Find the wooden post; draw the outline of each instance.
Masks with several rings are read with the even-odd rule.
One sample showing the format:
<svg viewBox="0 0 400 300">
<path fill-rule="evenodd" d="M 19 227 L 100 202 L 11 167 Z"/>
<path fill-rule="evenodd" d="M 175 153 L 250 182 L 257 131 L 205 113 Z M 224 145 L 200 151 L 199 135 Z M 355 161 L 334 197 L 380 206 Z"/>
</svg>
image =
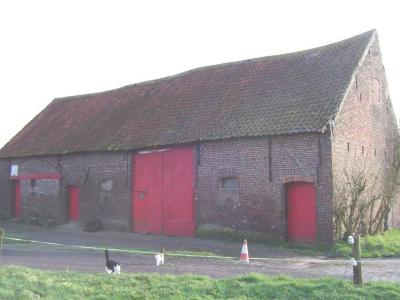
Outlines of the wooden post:
<svg viewBox="0 0 400 300">
<path fill-rule="evenodd" d="M 4 229 L 0 228 L 0 254 L 1 252 L 3 239 L 5 231 Z"/>
<path fill-rule="evenodd" d="M 357 263 L 357 265 L 353 267 L 353 283 L 356 285 L 362 285 L 362 275 L 361 256 L 360 237 L 359 235 L 355 235 L 354 238 L 354 243 L 352 249 L 352 254 L 355 259 Z"/>
<path fill-rule="evenodd" d="M 0 263 L 1 265 L 2 251 L 2 245 L 5 232 L 5 230 L 1 228 L 0 229 Z"/>
</svg>

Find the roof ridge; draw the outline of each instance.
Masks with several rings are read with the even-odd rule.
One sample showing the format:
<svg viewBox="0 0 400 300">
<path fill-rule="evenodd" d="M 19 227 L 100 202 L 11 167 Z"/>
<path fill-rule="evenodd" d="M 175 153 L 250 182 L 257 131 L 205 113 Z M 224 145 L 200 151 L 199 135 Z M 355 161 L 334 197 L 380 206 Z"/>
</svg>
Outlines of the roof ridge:
<svg viewBox="0 0 400 300">
<path fill-rule="evenodd" d="M 325 45 L 307 49 L 291 52 L 280 54 L 258 57 L 247 59 L 204 66 L 198 67 L 174 74 L 154 79 L 148 80 L 126 85 L 120 87 L 107 90 L 99 92 L 87 93 L 69 96 L 61 97 L 57 97 L 51 102 L 56 102 L 68 100 L 72 100 L 77 98 L 88 97 L 123 90 L 123 89 L 164 82 L 170 80 L 181 77 L 187 74 L 206 71 L 208 70 L 231 66 L 238 65 L 245 63 L 255 62 L 262 61 L 266 59 L 276 59 L 281 58 L 285 56 L 291 56 L 303 54 L 313 51 L 320 50 L 353 40 L 369 34 L 372 36 L 376 33 L 376 28 L 362 33 L 333 43 L 329 43 Z"/>
</svg>

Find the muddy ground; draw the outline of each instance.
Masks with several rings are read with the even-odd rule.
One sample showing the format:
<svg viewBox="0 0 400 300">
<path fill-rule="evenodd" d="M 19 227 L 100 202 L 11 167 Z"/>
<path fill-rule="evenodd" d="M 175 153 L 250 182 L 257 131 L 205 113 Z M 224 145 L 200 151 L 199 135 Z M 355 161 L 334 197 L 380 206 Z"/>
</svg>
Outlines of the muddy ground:
<svg viewBox="0 0 400 300">
<path fill-rule="evenodd" d="M 249 244 L 249 250 L 250 258 L 263 258 L 261 259 L 251 259 L 250 263 L 238 262 L 242 242 L 232 243 L 176 237 L 170 237 L 122 232 L 103 231 L 92 233 L 87 233 L 73 227 L 46 228 L 26 225 L 13 222 L 2 222 L 0 227 L 5 228 L 6 236 L 17 236 L 26 239 L 72 245 L 81 245 L 114 248 L 132 249 L 150 251 L 163 247 L 167 249 L 164 266 L 159 267 L 155 266 L 154 254 L 137 254 L 111 251 L 111 258 L 120 262 L 122 266 L 122 271 L 135 273 L 152 272 L 164 274 L 183 274 L 188 273 L 211 276 L 217 278 L 234 276 L 254 272 L 269 275 L 286 275 L 305 278 L 312 278 L 324 276 L 333 276 L 352 280 L 352 268 L 348 260 L 334 260 L 321 257 L 310 257 L 298 256 L 291 251 L 260 244 Z M 50 270 L 62 270 L 90 272 L 104 272 L 104 254 L 102 250 L 79 249 L 60 246 L 25 243 L 17 243 L 6 240 L 1 251 L 0 263 L 4 265 L 18 265 Z M 363 259 L 363 273 L 365 281 L 378 280 L 400 281 L 400 259 Z M 231 259 L 223 258 L 182 257 L 169 255 L 168 252 L 178 252 L 185 251 L 202 253 L 211 252 L 222 256 L 235 257 Z"/>
</svg>

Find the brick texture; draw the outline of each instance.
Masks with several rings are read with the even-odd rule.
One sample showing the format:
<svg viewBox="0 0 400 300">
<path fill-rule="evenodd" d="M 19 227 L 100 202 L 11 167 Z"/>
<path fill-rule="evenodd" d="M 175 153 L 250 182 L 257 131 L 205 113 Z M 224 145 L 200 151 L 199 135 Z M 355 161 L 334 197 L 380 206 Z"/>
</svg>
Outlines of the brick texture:
<svg viewBox="0 0 400 300">
<path fill-rule="evenodd" d="M 2 215 L 7 216 L 11 215 L 12 211 L 12 205 L 11 201 L 12 197 L 11 192 L 11 183 L 9 179 L 10 169 L 9 161 L 5 159 L 0 159 L 0 216 Z"/>
<path fill-rule="evenodd" d="M 332 206 L 330 202 L 331 185 L 330 180 L 330 139 L 328 133 L 322 134 L 309 133 L 260 138 L 253 138 L 200 143 L 197 149 L 197 164 L 195 210 L 197 226 L 204 224 L 221 224 L 240 230 L 250 230 L 267 233 L 285 239 L 287 226 L 286 209 L 285 184 L 294 181 L 305 181 L 315 183 L 317 191 L 317 214 L 318 240 L 325 241 L 332 241 Z M 29 180 L 21 180 L 23 218 L 27 220 L 52 220 L 57 224 L 68 222 L 68 186 L 75 185 L 80 186 L 80 203 L 81 223 L 98 218 L 109 228 L 127 229 L 131 228 L 131 152 L 107 152 L 17 159 L 2 161 L 3 165 L 18 164 L 20 174 L 33 173 L 58 173 L 63 177 L 59 180 L 51 179 L 37 179 L 33 187 Z M 238 189 L 222 189 L 220 185 L 221 179 L 227 177 L 235 177 L 238 181 Z M 112 181 L 112 190 L 104 190 L 105 180 Z"/>
<path fill-rule="evenodd" d="M 285 183 L 293 181 L 306 181 L 315 183 L 317 191 L 317 215 L 318 237 L 319 241 L 332 241 L 332 216 L 330 170 L 330 146 L 328 134 L 299 134 L 265 138 L 232 140 L 202 143 L 199 148 L 199 164 L 197 170 L 196 207 L 197 225 L 212 224 L 224 225 L 241 230 L 250 230 L 267 233 L 282 238 L 286 238 L 287 225 L 286 210 Z M 237 189 L 224 190 L 221 186 L 221 180 L 226 177 L 236 177 L 239 185 Z M 269 160 L 269 149 L 271 149 L 271 164 Z"/>
<path fill-rule="evenodd" d="M 130 229 L 130 214 L 130 155 L 126 152 L 110 152 L 108 153 L 97 153 L 29 158 L 23 159 L 14 159 L 10 162 L 19 165 L 19 174 L 34 173 L 58 173 L 63 177 L 59 180 L 37 179 L 33 187 L 30 180 L 21 180 L 22 204 L 22 217 L 28 221 L 35 219 L 43 221 L 53 220 L 57 224 L 68 222 L 68 186 L 77 185 L 80 189 L 80 219 L 82 223 L 93 219 L 101 220 L 107 228 Z M 104 181 L 112 182 L 112 188 L 105 188 Z M 7 205 L 11 210 L 9 201 Z"/>
<path fill-rule="evenodd" d="M 335 187 L 340 187 L 343 183 L 345 169 L 350 175 L 364 170 L 371 185 L 372 176 L 378 176 L 377 191 L 382 188 L 383 179 L 390 167 L 393 160 L 395 140 L 395 134 L 397 126 L 390 98 L 377 36 L 371 45 L 363 63 L 358 70 L 348 93 L 336 118 L 333 128 L 332 150 L 333 176 Z M 400 212 L 396 207 L 392 212 L 390 225 L 399 227 L 400 223 Z M 374 88 L 374 81 L 379 82 L 379 86 L 375 84 Z"/>
</svg>

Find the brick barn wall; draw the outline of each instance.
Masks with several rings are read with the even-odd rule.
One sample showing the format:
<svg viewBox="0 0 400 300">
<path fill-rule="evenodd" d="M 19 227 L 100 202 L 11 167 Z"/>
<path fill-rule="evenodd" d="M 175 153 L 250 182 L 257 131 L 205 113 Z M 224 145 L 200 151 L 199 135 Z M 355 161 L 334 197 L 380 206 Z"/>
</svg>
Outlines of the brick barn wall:
<svg viewBox="0 0 400 300">
<path fill-rule="evenodd" d="M 81 218 L 82 222 L 95 219 L 100 219 L 106 227 L 113 229 L 131 230 L 131 199 L 130 192 L 131 182 L 130 171 L 131 155 L 127 152 L 109 152 L 107 153 L 94 153 L 70 155 L 62 157 L 63 179 L 63 186 L 76 185 L 80 186 Z"/>
<path fill-rule="evenodd" d="M 10 170 L 10 168 L 9 161 L 5 159 L 0 159 L 0 217 L 2 216 L 7 217 L 11 215 L 12 213 L 12 204 L 11 199 L 12 201 L 11 188 L 11 180 L 9 180 Z"/>
<path fill-rule="evenodd" d="M 21 193 L 21 198 L 22 218 L 27 221 L 31 222 L 50 223 L 60 224 L 64 222 L 63 208 L 60 199 L 61 192 L 60 187 L 60 181 L 57 179 L 36 179 L 33 186 L 30 179 L 20 179 Z M 58 171 L 56 167 L 56 157 L 40 157 L 38 158 L 23 158 L 13 159 L 9 161 L 9 164 L 14 164 L 18 165 L 18 175 L 37 173 L 55 173 Z"/>
<path fill-rule="evenodd" d="M 33 188 L 29 180 L 21 180 L 22 204 L 22 217 L 28 221 L 37 220 L 41 222 L 48 222 L 53 221 L 57 224 L 68 222 L 68 187 L 73 184 L 80 188 L 80 218 L 81 224 L 93 219 L 101 220 L 106 227 L 126 230 L 130 229 L 131 222 L 130 217 L 130 155 L 123 153 L 110 152 L 106 153 L 76 154 L 72 155 L 27 158 L 21 159 L 13 159 L 11 163 L 19 165 L 19 174 L 36 173 L 58 173 L 63 177 L 59 180 L 37 179 Z"/>
<path fill-rule="evenodd" d="M 351 175 L 363 170 L 370 181 L 373 175 L 378 175 L 380 184 L 391 164 L 394 153 L 394 139 L 397 126 L 390 98 L 379 46 L 378 40 L 374 40 L 359 71 L 337 116 L 333 129 L 332 154 L 334 181 L 334 186 L 338 188 L 344 183 L 344 169 Z M 400 226 L 400 210 L 394 210 L 391 219 L 391 226 Z M 378 90 L 373 88 L 374 79 L 380 82 L 379 98 L 377 94 Z"/>
<path fill-rule="evenodd" d="M 331 165 L 331 152 L 329 131 L 323 134 L 297 134 L 259 138 L 252 138 L 201 143 L 197 149 L 197 173 L 195 206 L 197 225 L 212 224 L 219 224 L 242 230 L 251 230 L 274 235 L 285 239 L 287 229 L 285 183 L 293 181 L 309 181 L 315 183 L 317 192 L 317 219 L 318 241 L 332 242 Z M 7 163 L 19 164 L 19 173 L 59 173 L 63 177 L 59 180 L 36 180 L 35 187 L 31 187 L 29 180 L 22 180 L 23 217 L 28 220 L 32 218 L 45 220 L 52 219 L 59 224 L 68 221 L 68 186 L 77 185 L 80 189 L 80 210 L 82 223 L 99 218 L 108 228 L 121 229 L 131 229 L 131 152 L 109 152 L 15 159 Z M 220 189 L 220 180 L 225 177 L 237 177 L 239 185 L 237 189 L 229 190 Z M 107 190 L 105 182 L 112 183 L 112 188 Z"/>
<path fill-rule="evenodd" d="M 315 182 L 317 190 L 317 215 L 318 237 L 320 241 L 332 242 L 332 223 L 330 143 L 329 133 L 322 134 L 297 134 L 268 138 L 243 139 L 201 143 L 199 150 L 196 196 L 196 209 L 197 225 L 214 224 L 227 226 L 241 230 L 252 230 L 274 235 L 286 239 L 287 224 L 286 215 L 285 182 L 305 180 Z M 238 188 L 230 190 L 221 189 L 221 179 L 225 177 L 235 177 L 238 181 Z M 269 167 L 271 159 L 271 171 Z"/>
</svg>

